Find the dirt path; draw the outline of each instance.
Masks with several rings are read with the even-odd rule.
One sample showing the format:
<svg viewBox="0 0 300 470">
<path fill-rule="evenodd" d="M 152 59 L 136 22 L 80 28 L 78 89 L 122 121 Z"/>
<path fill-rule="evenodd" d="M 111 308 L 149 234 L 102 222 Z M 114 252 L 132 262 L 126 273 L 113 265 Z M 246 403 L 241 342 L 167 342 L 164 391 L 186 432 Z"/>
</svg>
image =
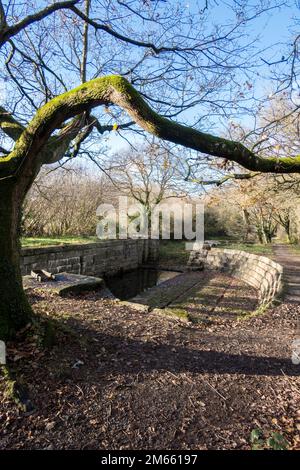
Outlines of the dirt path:
<svg viewBox="0 0 300 470">
<path fill-rule="evenodd" d="M 284 280 L 286 288 L 285 300 L 290 303 L 295 303 L 300 305 L 300 256 L 295 254 L 290 251 L 288 246 L 284 245 L 274 245 L 273 249 L 275 256 L 275 260 L 283 266 L 284 270 Z"/>
<path fill-rule="evenodd" d="M 56 331 L 55 341 L 50 349 L 41 347 L 42 326 L 17 342 L 9 345 L 10 365 L 27 389 L 34 408 L 29 411 L 20 410 L 11 397 L 0 393 L 0 448 L 51 449 L 250 449 L 250 432 L 257 428 L 262 431 L 264 443 L 272 432 L 279 432 L 287 439 L 289 448 L 300 448 L 300 417 L 299 402 L 300 394 L 299 367 L 291 363 L 291 343 L 295 336 L 295 324 L 300 312 L 300 307 L 294 304 L 283 305 L 261 316 L 239 321 L 227 314 L 223 320 L 221 309 L 217 312 L 221 321 L 210 324 L 188 324 L 153 313 L 138 312 L 113 300 L 104 300 L 94 293 L 64 299 L 36 292 L 31 299 L 35 310 L 42 319 L 51 319 Z M 2 379 L 0 383 L 0 391 L 4 392 L 6 382 Z"/>
</svg>

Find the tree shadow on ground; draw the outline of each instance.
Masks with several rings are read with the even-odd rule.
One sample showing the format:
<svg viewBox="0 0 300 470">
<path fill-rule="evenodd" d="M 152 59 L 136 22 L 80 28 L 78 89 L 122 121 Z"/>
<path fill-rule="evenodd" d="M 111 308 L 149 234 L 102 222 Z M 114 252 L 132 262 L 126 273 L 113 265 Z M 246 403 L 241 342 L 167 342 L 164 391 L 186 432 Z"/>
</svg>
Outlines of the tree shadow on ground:
<svg viewBox="0 0 300 470">
<path fill-rule="evenodd" d="M 116 336 L 96 332 L 97 346 L 95 347 L 91 337 L 95 337 L 95 330 L 84 329 L 84 334 L 88 339 L 88 352 L 94 356 L 98 354 L 98 349 L 106 348 L 108 355 L 99 361 L 98 371 L 102 373 L 110 372 L 135 374 L 140 372 L 167 371 L 174 373 L 219 374 L 231 374 L 261 376 L 300 376 L 300 366 L 293 365 L 289 357 L 263 356 L 252 354 L 217 351 L 218 336 L 210 336 L 211 343 L 206 339 L 200 346 L 204 349 L 196 349 L 192 347 L 178 345 L 172 342 L 172 338 L 166 338 L 167 343 L 162 344 L 152 340 L 144 341 L 121 336 Z M 258 347 L 253 343 L 253 337 L 250 344 L 254 350 Z M 230 337 L 228 337 L 228 345 L 230 345 Z M 263 344 L 259 343 L 260 350 Z M 267 348 L 272 348 L 268 343 Z"/>
</svg>

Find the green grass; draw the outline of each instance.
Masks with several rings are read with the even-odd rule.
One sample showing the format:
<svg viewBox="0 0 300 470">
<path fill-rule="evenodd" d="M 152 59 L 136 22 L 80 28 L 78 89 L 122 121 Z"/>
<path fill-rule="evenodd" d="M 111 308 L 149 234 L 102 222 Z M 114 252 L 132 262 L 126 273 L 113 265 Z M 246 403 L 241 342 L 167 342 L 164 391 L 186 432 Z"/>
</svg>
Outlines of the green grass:
<svg viewBox="0 0 300 470">
<path fill-rule="evenodd" d="M 191 320 L 189 315 L 187 311 L 183 309 L 175 308 L 163 308 L 162 310 L 161 308 L 161 313 L 165 314 L 165 315 L 173 317 L 176 317 L 187 322 Z"/>
<path fill-rule="evenodd" d="M 22 247 L 36 247 L 53 246 L 69 244 L 75 244 L 90 243 L 99 241 L 98 237 L 90 236 L 85 237 L 73 236 L 62 236 L 60 237 L 39 237 L 35 238 L 31 237 L 22 237 L 21 240 Z"/>
<path fill-rule="evenodd" d="M 236 250 L 240 250 L 255 254 L 264 255 L 272 255 L 273 253 L 272 245 L 251 244 L 241 243 L 228 243 L 224 244 L 222 243 L 217 247 L 222 248 L 226 248 Z"/>
<path fill-rule="evenodd" d="M 78 244 L 99 242 L 98 238 L 94 236 L 61 236 L 59 237 L 22 237 L 21 240 L 22 247 L 37 247 L 56 246 L 68 244 Z M 160 243 L 160 260 L 161 264 L 179 265 L 186 264 L 190 253 L 185 248 L 185 241 L 179 240 L 162 240 Z M 228 239 L 226 243 L 222 243 L 217 247 L 248 251 L 251 253 L 266 255 L 272 255 L 272 245 L 247 244 L 231 242 Z M 300 245 L 291 245 L 291 249 L 295 252 L 300 253 Z"/>
<path fill-rule="evenodd" d="M 185 241 L 177 240 L 162 240 L 160 243 L 160 264 L 166 266 L 184 265 L 187 263 L 190 252 L 185 249 Z M 222 243 L 215 248 L 225 248 L 244 251 L 255 254 L 262 255 L 272 256 L 273 252 L 272 245 L 250 244 L 231 242 L 227 239 L 226 243 Z"/>
<path fill-rule="evenodd" d="M 300 245 L 298 244 L 291 244 L 290 246 L 289 244 L 289 249 L 291 252 L 299 255 L 300 253 Z"/>
<path fill-rule="evenodd" d="M 206 235 L 205 238 L 207 240 L 213 240 L 226 242 L 230 243 L 234 243 L 239 239 L 231 237 L 224 235 L 220 236 L 214 235 Z"/>
<path fill-rule="evenodd" d="M 209 240 L 215 240 L 221 242 L 216 248 L 225 248 L 245 251 L 250 253 L 263 255 L 267 255 L 271 256 L 273 254 L 272 245 L 270 244 L 267 245 L 261 244 L 244 243 L 240 242 L 236 239 L 231 238 L 227 236 L 207 236 L 206 239 Z M 299 249 L 300 251 L 300 246 Z"/>
<path fill-rule="evenodd" d="M 166 265 L 170 264 L 171 265 L 179 265 L 186 264 L 188 260 L 189 255 L 189 251 L 185 250 L 185 241 L 179 240 L 160 240 L 160 264 Z"/>
</svg>

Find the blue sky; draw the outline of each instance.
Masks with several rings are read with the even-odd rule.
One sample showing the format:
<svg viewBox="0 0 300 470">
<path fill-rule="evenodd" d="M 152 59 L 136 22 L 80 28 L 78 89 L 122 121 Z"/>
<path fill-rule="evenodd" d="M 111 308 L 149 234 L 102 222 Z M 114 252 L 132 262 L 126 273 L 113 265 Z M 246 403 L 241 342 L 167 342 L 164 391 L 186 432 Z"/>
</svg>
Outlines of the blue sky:
<svg viewBox="0 0 300 470">
<path fill-rule="evenodd" d="M 258 34 L 259 40 L 256 45 L 258 49 L 266 49 L 262 54 L 263 58 L 270 61 L 280 59 L 282 55 L 286 54 L 286 45 L 291 39 L 291 32 L 295 18 L 299 21 L 300 13 L 299 6 L 300 0 L 288 0 L 283 8 L 274 10 L 255 19 L 247 26 L 247 37 L 245 41 L 253 40 Z M 234 0 L 209 0 L 209 6 L 211 14 L 211 19 L 206 23 L 208 31 L 214 24 L 227 24 L 230 20 L 230 9 L 225 5 L 234 3 Z M 257 97 L 268 93 L 272 90 L 272 83 L 270 79 L 270 69 L 266 66 L 262 66 L 259 70 L 260 76 L 256 78 L 254 85 Z M 108 138 L 107 144 L 111 147 L 113 152 L 126 145 L 125 141 L 116 133 L 111 133 Z M 182 0 L 182 5 L 184 5 L 187 11 L 193 12 L 199 7 L 204 7 L 205 0 Z M 196 109 L 194 112 L 190 111 L 181 116 L 188 125 L 192 123 L 195 112 L 200 111 Z M 45 6 L 47 2 L 38 0 L 33 3 L 35 9 Z M 224 129 L 219 122 L 211 132 L 222 132 Z M 259 0 L 239 0 L 240 3 L 255 4 Z M 241 117 L 242 122 L 247 125 L 246 118 Z M 262 61 L 258 57 L 258 63 L 262 65 Z M 127 132 L 123 134 L 128 137 L 130 133 Z M 172 5 L 172 0 L 168 0 L 169 4 Z M 77 82 L 79 77 L 76 77 Z"/>
<path fill-rule="evenodd" d="M 248 40 L 254 39 L 259 35 L 259 39 L 256 43 L 257 49 L 263 50 L 261 57 L 266 60 L 271 62 L 279 59 L 288 52 L 288 44 L 292 41 L 291 32 L 296 31 L 295 21 L 300 19 L 300 0 L 288 0 L 284 6 L 270 11 L 252 21 L 247 28 Z M 258 59 L 260 66 L 259 75 L 256 80 L 255 87 L 255 92 L 257 97 L 263 96 L 271 92 L 274 85 L 270 79 L 270 67 L 264 66 L 262 60 Z M 215 4 L 212 17 L 215 23 L 224 24 L 230 19 L 226 5 L 227 2 L 219 1 L 212 1 L 211 5 Z M 108 139 L 108 145 L 112 146 L 114 151 L 127 146 L 123 138 L 112 132 Z M 202 3 L 198 0 L 187 0 L 183 2 L 191 12 Z M 245 125 L 251 125 L 245 117 Z M 189 119 L 187 114 L 187 124 Z"/>
</svg>

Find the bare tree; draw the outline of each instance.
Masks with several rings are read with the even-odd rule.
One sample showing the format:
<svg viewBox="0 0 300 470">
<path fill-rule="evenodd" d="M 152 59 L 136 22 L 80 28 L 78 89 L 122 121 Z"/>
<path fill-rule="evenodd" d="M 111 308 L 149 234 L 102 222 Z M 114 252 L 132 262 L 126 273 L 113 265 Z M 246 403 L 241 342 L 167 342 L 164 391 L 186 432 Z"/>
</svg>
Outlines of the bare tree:
<svg viewBox="0 0 300 470">
<path fill-rule="evenodd" d="M 28 15 L 24 17 L 20 20 L 11 25 L 8 24 L 7 19 L 7 10 L 9 9 L 9 5 L 6 6 L 1 0 L 0 3 L 0 47 L 2 46 L 16 35 L 35 23 L 36 23 L 49 16 L 53 13 L 59 10 L 68 9 L 72 7 L 79 3 L 79 0 L 70 0 L 68 1 L 60 1 L 48 6 L 43 9 L 36 12 Z"/>
<path fill-rule="evenodd" d="M 300 156 L 269 157 L 236 141 L 215 136 L 198 129 L 208 115 L 238 113 L 237 108 L 242 109 L 245 98 L 241 96 L 237 107 L 241 74 L 251 72 L 257 52 L 243 38 L 244 28 L 254 17 L 275 7 L 273 2 L 260 2 L 256 4 L 232 2 L 234 21 L 205 30 L 211 6 L 188 14 L 177 4 L 171 8 L 163 2 L 133 2 L 91 2 L 91 9 L 87 9 L 88 2 L 84 2 L 84 11 L 74 6 L 54 12 L 21 28 L 14 34 L 9 33 L 1 50 L 1 77 L 8 82 L 6 103 L 0 110 L 0 126 L 5 138 L 1 145 L 4 151 L 0 159 L 0 338 L 8 338 L 31 318 L 31 310 L 23 291 L 20 271 L 18 238 L 22 203 L 35 178 L 43 165 L 59 161 L 66 156 L 77 156 L 84 146 L 86 154 L 90 152 L 88 141 L 93 132 L 102 135 L 104 131 L 135 125 L 161 139 L 193 149 L 198 152 L 237 163 L 252 171 L 287 173 L 300 171 Z M 6 9 L 2 3 L 1 15 L 2 29 L 7 24 L 19 24 L 18 16 L 27 18 L 32 14 L 30 5 L 12 1 Z M 190 127 L 169 118 L 180 118 L 181 112 L 198 108 L 195 126 Z M 94 36 L 88 33 L 93 28 Z M 225 93 L 221 99 L 220 90 Z M 87 48 L 87 36 L 90 41 Z"/>
<path fill-rule="evenodd" d="M 64 236 L 68 235 L 87 236 L 95 235 L 95 228 L 97 223 L 96 210 L 101 203 L 111 202 L 115 196 L 115 189 L 107 178 L 103 175 L 92 172 L 77 165 L 68 164 L 55 171 L 49 171 L 45 169 L 41 171 L 28 194 L 23 205 L 22 216 L 22 236 Z"/>
<path fill-rule="evenodd" d="M 151 225 L 151 216 L 156 206 L 168 199 L 182 197 L 186 196 L 186 191 L 180 189 L 181 178 L 178 172 L 174 155 L 168 149 L 161 147 L 155 143 L 145 146 L 138 146 L 137 148 L 122 152 L 112 157 L 112 162 L 108 170 L 113 185 L 120 194 L 128 196 L 132 200 L 142 205 L 146 210 L 148 217 L 148 224 L 149 230 Z"/>
</svg>

